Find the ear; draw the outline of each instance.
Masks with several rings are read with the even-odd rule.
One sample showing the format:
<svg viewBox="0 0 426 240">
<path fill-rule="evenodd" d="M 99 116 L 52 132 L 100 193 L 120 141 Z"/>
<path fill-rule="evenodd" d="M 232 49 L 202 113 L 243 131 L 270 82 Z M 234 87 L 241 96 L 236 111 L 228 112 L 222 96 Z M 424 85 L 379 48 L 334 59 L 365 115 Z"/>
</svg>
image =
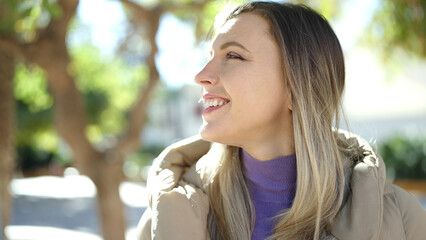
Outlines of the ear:
<svg viewBox="0 0 426 240">
<path fill-rule="evenodd" d="M 292 113 L 292 96 L 290 91 L 288 91 L 287 107 Z"/>
</svg>

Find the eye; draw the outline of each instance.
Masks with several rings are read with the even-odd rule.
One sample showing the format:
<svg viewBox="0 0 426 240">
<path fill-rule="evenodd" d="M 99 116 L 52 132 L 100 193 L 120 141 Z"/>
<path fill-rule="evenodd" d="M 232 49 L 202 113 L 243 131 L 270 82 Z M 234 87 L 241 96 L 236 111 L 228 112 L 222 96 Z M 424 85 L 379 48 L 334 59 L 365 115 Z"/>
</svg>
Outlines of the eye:
<svg viewBox="0 0 426 240">
<path fill-rule="evenodd" d="M 243 58 L 239 55 L 233 52 L 230 52 L 226 54 L 226 59 L 230 60 L 234 59 L 243 60 L 245 59 Z"/>
</svg>

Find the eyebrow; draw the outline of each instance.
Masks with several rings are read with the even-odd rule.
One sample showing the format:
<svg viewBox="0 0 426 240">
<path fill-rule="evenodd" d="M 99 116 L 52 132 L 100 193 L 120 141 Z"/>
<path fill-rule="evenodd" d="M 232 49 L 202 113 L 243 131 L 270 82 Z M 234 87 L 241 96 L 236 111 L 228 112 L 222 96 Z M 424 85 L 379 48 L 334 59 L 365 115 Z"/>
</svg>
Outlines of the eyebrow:
<svg viewBox="0 0 426 240">
<path fill-rule="evenodd" d="M 220 49 L 222 50 L 228 48 L 226 47 L 234 46 L 238 47 L 248 52 L 251 52 L 241 44 L 237 42 L 233 41 L 229 41 L 231 42 L 227 42 L 221 45 Z"/>
</svg>

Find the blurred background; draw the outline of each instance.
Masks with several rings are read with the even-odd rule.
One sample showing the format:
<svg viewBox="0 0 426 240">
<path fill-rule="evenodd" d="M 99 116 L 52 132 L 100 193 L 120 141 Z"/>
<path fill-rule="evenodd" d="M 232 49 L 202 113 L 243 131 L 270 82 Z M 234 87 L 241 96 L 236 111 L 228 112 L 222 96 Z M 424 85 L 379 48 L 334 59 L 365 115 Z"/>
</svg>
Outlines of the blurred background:
<svg viewBox="0 0 426 240">
<path fill-rule="evenodd" d="M 201 123 L 200 88 L 193 83 L 193 78 L 206 62 L 208 55 L 204 41 L 217 13 L 227 5 L 228 1 L 198 0 L 0 0 L 0 178 L 1 226 L 4 230 L 3 239 L 133 239 L 135 226 L 147 205 L 145 186 L 147 172 L 152 161 L 166 146 L 178 140 L 196 134 Z M 305 3 L 320 12 L 329 20 L 342 44 L 345 55 L 347 75 L 345 98 L 345 110 L 349 129 L 365 138 L 378 148 L 386 163 L 388 178 L 416 195 L 426 209 L 426 22 L 425 18 L 426 0 L 301 0 L 292 2 Z M 234 4 L 245 1 L 229 1 Z"/>
</svg>

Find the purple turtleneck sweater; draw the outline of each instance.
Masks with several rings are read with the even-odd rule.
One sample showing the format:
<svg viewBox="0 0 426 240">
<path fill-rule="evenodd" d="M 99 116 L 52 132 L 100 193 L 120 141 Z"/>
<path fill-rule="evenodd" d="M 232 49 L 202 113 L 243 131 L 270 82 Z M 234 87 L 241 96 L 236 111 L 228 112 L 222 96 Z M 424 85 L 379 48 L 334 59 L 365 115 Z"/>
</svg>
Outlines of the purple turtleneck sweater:
<svg viewBox="0 0 426 240">
<path fill-rule="evenodd" d="M 252 157 L 244 150 L 242 150 L 242 157 L 246 182 L 249 190 L 251 194 L 255 210 L 255 224 L 252 236 L 252 240 L 264 239 L 272 235 L 276 223 L 273 218 L 280 213 L 291 207 L 295 196 L 297 176 L 296 156 L 292 155 L 281 157 L 266 161 L 260 161 Z"/>
</svg>

